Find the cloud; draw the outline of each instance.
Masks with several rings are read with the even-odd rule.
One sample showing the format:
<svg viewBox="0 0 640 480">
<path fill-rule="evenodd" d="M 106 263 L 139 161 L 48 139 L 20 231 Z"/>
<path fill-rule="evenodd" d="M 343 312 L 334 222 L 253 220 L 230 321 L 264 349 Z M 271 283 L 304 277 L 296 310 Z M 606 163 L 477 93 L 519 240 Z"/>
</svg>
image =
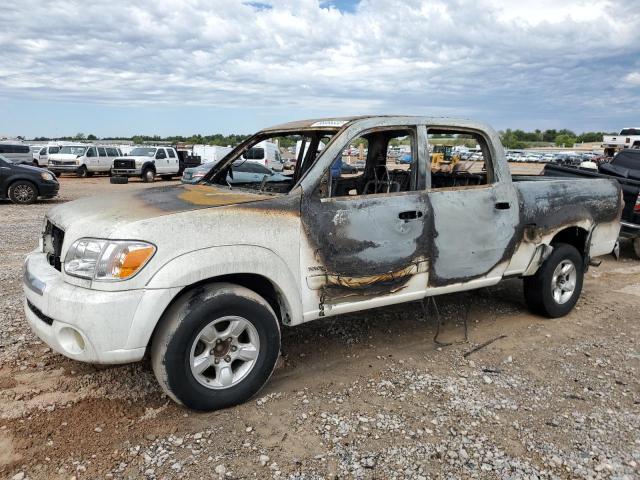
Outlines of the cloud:
<svg viewBox="0 0 640 480">
<path fill-rule="evenodd" d="M 630 84 L 633 85 L 640 86 L 640 72 L 632 72 L 625 76 L 625 81 Z"/>
<path fill-rule="evenodd" d="M 90 2 L 63 0 L 52 2 L 24 0 L 4 9 L 0 21 L 0 49 L 4 54 L 0 69 L 0 97 L 68 101 L 106 105 L 140 105 L 293 108 L 312 111 L 320 107 L 340 113 L 388 112 L 439 113 L 488 118 L 501 113 L 508 115 L 529 114 L 541 119 L 551 118 L 563 109 L 574 114 L 597 115 L 606 94 L 606 108 L 627 110 L 640 102 L 640 93 L 632 86 L 640 84 L 640 15 L 629 2 L 609 0 L 565 1 L 560 6 L 554 1 L 507 2 L 495 0 L 438 0 L 432 1 L 364 0 L 360 2 L 301 0 L 262 1 L 144 0 L 137 2 L 118 0 Z"/>
</svg>

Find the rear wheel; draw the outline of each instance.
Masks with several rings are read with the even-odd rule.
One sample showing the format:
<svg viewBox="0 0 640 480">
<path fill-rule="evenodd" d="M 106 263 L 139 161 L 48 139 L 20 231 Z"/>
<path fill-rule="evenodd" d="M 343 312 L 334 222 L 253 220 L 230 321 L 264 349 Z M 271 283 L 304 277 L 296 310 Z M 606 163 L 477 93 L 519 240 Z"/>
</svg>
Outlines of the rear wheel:
<svg viewBox="0 0 640 480">
<path fill-rule="evenodd" d="M 538 270 L 535 275 L 524 278 L 523 284 L 526 303 L 532 312 L 551 318 L 556 318 L 564 316 L 570 312 L 576 304 L 582 290 L 584 270 L 582 257 L 576 248 L 571 245 L 561 243 L 554 245 L 553 251 Z"/>
<path fill-rule="evenodd" d="M 32 183 L 28 181 L 21 181 L 23 180 L 14 182 L 9 188 L 8 195 L 10 200 L 16 204 L 31 204 L 35 202 L 38 196 L 38 192 L 36 186 Z"/>
<path fill-rule="evenodd" d="M 162 318 L 152 343 L 151 355 L 153 370 L 164 391 L 177 402 L 195 410 L 214 410 L 231 406 L 246 401 L 261 389 L 273 372 L 280 351 L 280 330 L 275 314 L 267 302 L 253 291 L 237 285 L 225 283 L 217 283 L 195 289 L 171 307 Z"/>
<path fill-rule="evenodd" d="M 145 167 L 142 172 L 141 176 L 142 180 L 146 183 L 155 181 L 154 180 L 155 175 L 155 171 L 153 169 L 149 167 Z"/>
</svg>

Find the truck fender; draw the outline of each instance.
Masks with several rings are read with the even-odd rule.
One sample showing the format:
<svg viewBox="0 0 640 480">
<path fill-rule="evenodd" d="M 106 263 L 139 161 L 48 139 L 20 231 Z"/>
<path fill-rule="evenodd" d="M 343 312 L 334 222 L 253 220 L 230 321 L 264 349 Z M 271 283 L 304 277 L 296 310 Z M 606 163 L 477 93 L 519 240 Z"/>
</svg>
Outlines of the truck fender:
<svg viewBox="0 0 640 480">
<path fill-rule="evenodd" d="M 151 167 L 155 170 L 155 161 L 147 161 L 142 165 L 141 170 L 142 171 L 146 168 L 150 166 Z"/>
<path fill-rule="evenodd" d="M 300 284 L 296 276 L 279 256 L 267 248 L 253 245 L 227 245 L 206 248 L 187 253 L 174 258 L 165 263 L 149 280 L 146 285 L 146 289 L 181 289 L 211 279 L 225 275 L 236 274 L 250 274 L 259 275 L 271 282 L 279 296 L 279 300 L 283 308 L 283 318 L 288 316 L 291 324 L 301 323 L 302 317 L 302 301 L 300 293 Z"/>
</svg>

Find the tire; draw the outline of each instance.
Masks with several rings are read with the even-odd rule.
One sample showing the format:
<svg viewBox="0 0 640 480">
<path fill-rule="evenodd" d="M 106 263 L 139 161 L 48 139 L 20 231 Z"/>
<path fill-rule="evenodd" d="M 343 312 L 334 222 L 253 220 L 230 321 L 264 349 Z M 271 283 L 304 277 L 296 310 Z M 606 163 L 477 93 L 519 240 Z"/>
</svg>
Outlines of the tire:
<svg viewBox="0 0 640 480">
<path fill-rule="evenodd" d="M 147 183 L 154 182 L 155 172 L 152 168 L 149 167 L 145 167 L 142 172 L 141 175 L 143 182 Z"/>
<path fill-rule="evenodd" d="M 640 237 L 637 237 L 633 239 L 633 248 L 636 256 L 640 259 Z"/>
<path fill-rule="evenodd" d="M 25 205 L 34 203 L 38 197 L 38 191 L 36 185 L 29 181 L 20 180 L 11 184 L 8 190 L 8 196 L 11 201 L 16 204 L 21 204 Z"/>
<path fill-rule="evenodd" d="M 88 172 L 86 167 L 84 164 L 77 169 L 76 173 L 78 177 L 87 177 L 89 172 Z"/>
<path fill-rule="evenodd" d="M 128 184 L 128 177 L 117 176 L 113 176 L 111 177 L 110 178 L 110 183 L 113 184 Z"/>
<path fill-rule="evenodd" d="M 95 172 L 87 171 L 86 174 L 87 177 L 93 177 L 94 173 Z"/>
<path fill-rule="evenodd" d="M 583 258 L 576 248 L 571 245 L 560 243 L 555 245 L 552 252 L 533 276 L 525 277 L 523 283 L 525 300 L 531 312 L 550 318 L 557 318 L 567 315 L 573 308 L 578 300 L 583 286 L 584 266 Z"/>
<path fill-rule="evenodd" d="M 267 302 L 254 292 L 244 287 L 227 283 L 215 283 L 197 288 L 187 293 L 167 310 L 160 321 L 152 341 L 151 354 L 152 366 L 157 379 L 166 394 L 178 403 L 195 410 L 210 411 L 228 407 L 244 402 L 257 393 L 267 381 L 274 370 L 280 349 L 280 329 L 275 313 Z M 237 327 L 234 334 L 221 335 L 233 328 Z M 200 374 L 197 369 L 198 358 L 202 359 Z M 247 360 L 235 357 L 246 355 Z"/>
<path fill-rule="evenodd" d="M 169 181 L 173 179 L 173 175 L 163 175 L 162 174 L 161 179 L 165 181 Z"/>
</svg>

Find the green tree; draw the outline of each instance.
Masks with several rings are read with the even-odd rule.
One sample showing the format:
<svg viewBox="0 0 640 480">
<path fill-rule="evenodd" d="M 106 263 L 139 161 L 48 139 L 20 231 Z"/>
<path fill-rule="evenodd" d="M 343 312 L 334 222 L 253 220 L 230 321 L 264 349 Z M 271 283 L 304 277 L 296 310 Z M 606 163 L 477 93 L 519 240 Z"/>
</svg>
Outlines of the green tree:
<svg viewBox="0 0 640 480">
<path fill-rule="evenodd" d="M 556 146 L 569 147 L 573 147 L 576 142 L 576 138 L 575 136 L 571 136 L 567 133 L 563 133 L 556 136 L 555 141 Z"/>
<path fill-rule="evenodd" d="M 90 134 L 86 136 L 87 140 L 93 141 L 99 139 L 95 136 L 96 135 Z"/>
<path fill-rule="evenodd" d="M 78 133 L 72 138 L 75 140 L 85 140 L 86 138 L 84 133 Z"/>
</svg>

